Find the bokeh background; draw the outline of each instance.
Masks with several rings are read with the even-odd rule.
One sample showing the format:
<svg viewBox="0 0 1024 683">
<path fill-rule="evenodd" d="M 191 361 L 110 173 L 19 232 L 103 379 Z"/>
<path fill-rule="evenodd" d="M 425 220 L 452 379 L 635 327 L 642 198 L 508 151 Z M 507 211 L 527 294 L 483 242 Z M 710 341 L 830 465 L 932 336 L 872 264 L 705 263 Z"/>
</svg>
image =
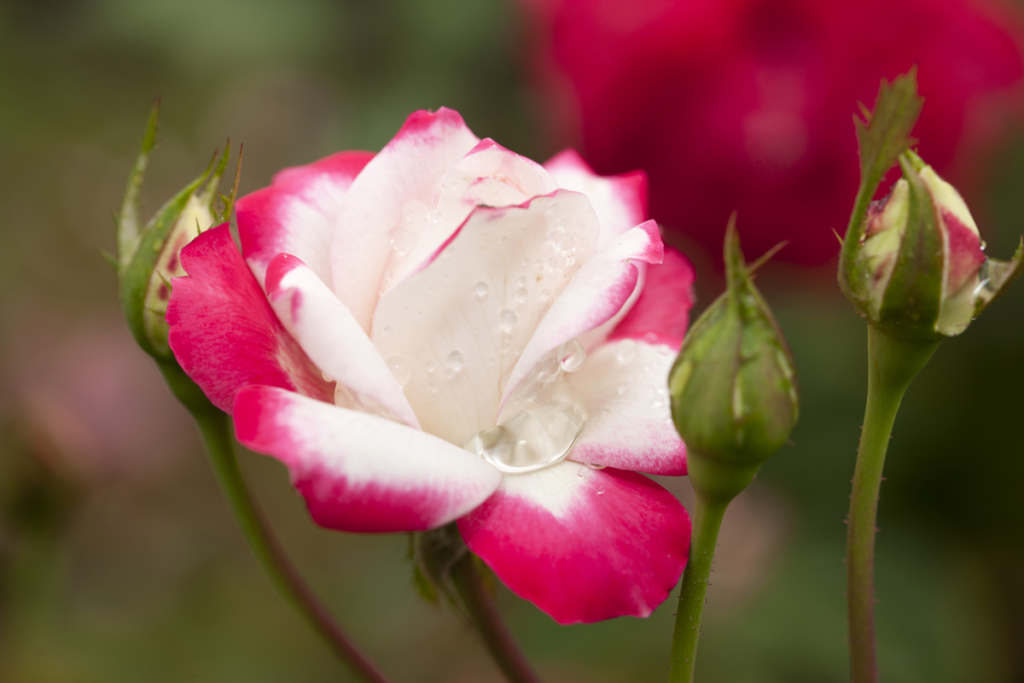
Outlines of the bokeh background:
<svg viewBox="0 0 1024 683">
<path fill-rule="evenodd" d="M 573 143 L 605 174 L 645 167 L 651 174 L 653 215 L 697 267 L 699 310 L 722 286 L 717 246 L 727 213 L 740 207 L 740 232 L 753 258 L 780 239 L 793 241 L 759 277 L 793 349 L 802 386 L 803 416 L 791 440 L 727 514 L 712 583 L 697 674 L 704 683 L 843 683 L 845 674 L 844 522 L 865 391 L 865 328 L 834 286 L 835 246 L 829 229 L 843 229 L 857 176 L 851 115 L 858 97 L 871 104 L 878 82 L 919 61 L 926 106 L 920 129 L 921 152 L 964 189 L 992 255 L 1008 258 L 1024 226 L 1024 133 L 1020 6 L 958 2 L 814 3 L 778 0 L 663 2 L 446 0 L 1 0 L 0 5 L 0 680 L 13 683 L 351 681 L 262 575 L 220 497 L 193 426 L 119 320 L 115 276 L 96 251 L 114 246 L 113 220 L 151 100 L 163 96 L 163 126 L 144 192 L 149 213 L 196 174 L 227 136 L 246 145 L 242 192 L 267 185 L 274 171 L 347 148 L 380 149 L 413 109 L 447 106 L 460 110 L 473 131 L 538 160 Z M 877 570 L 880 659 L 885 680 L 900 683 L 1024 683 L 1024 286 L 1018 286 L 959 338 L 947 340 L 908 393 L 892 441 L 881 503 Z M 333 612 L 396 682 L 501 680 L 472 633 L 447 610 L 424 603 L 413 589 L 405 536 L 350 536 L 315 528 L 276 461 L 243 452 L 242 465 L 288 551 Z M 651 617 L 564 628 L 501 588 L 500 606 L 547 681 L 607 683 L 664 679 L 675 597 Z M 685 500 L 691 495 L 684 479 L 664 482 Z"/>
</svg>

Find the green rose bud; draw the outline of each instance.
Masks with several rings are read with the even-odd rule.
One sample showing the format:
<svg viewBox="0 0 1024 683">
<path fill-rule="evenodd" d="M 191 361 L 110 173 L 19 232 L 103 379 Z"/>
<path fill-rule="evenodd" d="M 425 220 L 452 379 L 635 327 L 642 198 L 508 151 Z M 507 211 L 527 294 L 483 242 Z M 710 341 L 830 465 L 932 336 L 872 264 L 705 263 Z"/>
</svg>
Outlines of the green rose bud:
<svg viewBox="0 0 1024 683">
<path fill-rule="evenodd" d="M 157 101 L 151 111 L 141 150 L 129 179 L 120 213 L 116 217 L 118 236 L 118 257 L 109 259 L 119 274 L 121 303 L 127 323 L 138 344 L 156 360 L 174 362 L 167 342 L 168 328 L 165 317 L 173 277 L 185 275 L 178 258 L 180 250 L 203 231 L 228 219 L 237 190 L 239 166 L 230 196 L 217 195 L 216 190 L 225 169 L 230 149 L 230 141 L 223 156 L 216 154 L 202 174 L 164 204 L 144 226 L 139 225 L 139 199 L 145 171 L 156 140 L 159 106 Z M 223 208 L 219 212 L 214 205 L 219 196 Z"/>
<path fill-rule="evenodd" d="M 790 352 L 770 310 L 753 283 L 743 258 L 735 228 L 735 214 L 729 224 L 725 240 L 725 259 L 727 274 L 727 291 L 704 312 L 688 332 L 669 378 L 673 417 L 676 427 L 687 446 L 689 475 L 699 493 L 728 500 L 746 487 L 764 461 L 785 443 L 798 417 L 798 391 Z"/>
<path fill-rule="evenodd" d="M 840 271 L 840 281 L 843 289 L 859 314 L 881 330 L 897 338 L 925 342 L 960 334 L 981 311 L 1002 294 L 1024 269 L 1024 250 L 1019 248 L 1013 259 L 1007 262 L 986 258 L 977 226 L 960 194 L 910 150 L 897 158 L 904 173 L 887 198 L 871 204 L 849 247 L 845 246 Z"/>
</svg>

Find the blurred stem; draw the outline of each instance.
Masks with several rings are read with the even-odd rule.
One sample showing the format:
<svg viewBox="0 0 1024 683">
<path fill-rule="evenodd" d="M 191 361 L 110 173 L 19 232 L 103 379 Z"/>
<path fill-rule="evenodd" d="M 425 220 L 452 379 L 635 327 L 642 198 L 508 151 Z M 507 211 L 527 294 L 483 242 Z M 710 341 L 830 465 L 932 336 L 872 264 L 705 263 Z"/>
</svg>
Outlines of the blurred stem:
<svg viewBox="0 0 1024 683">
<path fill-rule="evenodd" d="M 452 568 L 452 581 L 468 612 L 472 622 L 481 636 L 489 652 L 510 683 L 541 683 L 528 660 L 499 614 L 497 607 L 475 565 L 476 560 L 474 555 L 467 551 Z"/>
<path fill-rule="evenodd" d="M 693 683 L 697 649 L 703 608 L 706 602 L 706 593 L 721 524 L 731 497 L 723 498 L 702 496 L 699 492 L 696 497 L 694 512 L 693 536 L 691 541 L 689 561 L 686 566 L 679 597 L 671 655 L 670 683 Z"/>
<path fill-rule="evenodd" d="M 866 410 L 854 475 L 848 524 L 847 557 L 847 589 L 851 675 L 852 683 L 876 683 L 878 679 L 874 619 L 874 590 L 873 583 L 874 549 L 878 501 L 884 463 L 891 432 L 903 395 L 913 379 L 927 363 L 940 342 L 910 342 L 892 337 L 868 325 L 868 388 Z"/>
<path fill-rule="evenodd" d="M 248 489 L 236 458 L 229 416 L 210 405 L 208 410 L 192 410 L 193 415 L 203 436 L 213 468 L 222 490 L 256 558 L 279 590 L 303 618 L 312 626 L 359 679 L 374 683 L 389 683 L 382 672 L 355 646 L 313 594 L 286 556 L 270 530 L 264 517 Z"/>
</svg>

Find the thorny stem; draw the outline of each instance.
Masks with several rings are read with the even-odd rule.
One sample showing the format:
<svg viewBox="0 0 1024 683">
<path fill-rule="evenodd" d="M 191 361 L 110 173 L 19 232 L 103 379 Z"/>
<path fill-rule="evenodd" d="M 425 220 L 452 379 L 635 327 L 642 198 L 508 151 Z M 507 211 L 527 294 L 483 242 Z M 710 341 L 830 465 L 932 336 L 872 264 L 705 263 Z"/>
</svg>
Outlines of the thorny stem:
<svg viewBox="0 0 1024 683">
<path fill-rule="evenodd" d="M 228 416 L 210 406 L 210 410 L 192 410 L 203 437 L 219 484 L 252 551 L 277 588 L 293 607 L 325 641 L 358 678 L 369 683 L 388 683 L 388 679 L 355 645 L 318 600 L 297 572 L 279 545 L 245 482 L 236 457 Z"/>
<path fill-rule="evenodd" d="M 452 569 L 452 580 L 473 624 L 481 636 L 487 649 L 510 683 L 540 683 L 540 680 L 499 614 L 497 607 L 475 565 L 476 560 L 471 552 L 466 552 Z"/>
<path fill-rule="evenodd" d="M 706 593 L 721 524 L 730 499 L 708 498 L 698 494 L 695 501 L 693 532 L 689 560 L 685 569 L 676 617 L 671 656 L 670 683 L 693 683 L 697 649 L 703 608 L 706 602 Z"/>
<path fill-rule="evenodd" d="M 868 388 L 865 418 L 855 468 L 848 521 L 847 558 L 847 592 L 851 677 L 852 683 L 876 683 L 878 679 L 875 636 L 873 571 L 877 510 L 883 467 L 892 428 L 903 396 L 910 383 L 932 356 L 939 342 L 924 343 L 903 341 L 890 336 L 869 325 Z"/>
</svg>

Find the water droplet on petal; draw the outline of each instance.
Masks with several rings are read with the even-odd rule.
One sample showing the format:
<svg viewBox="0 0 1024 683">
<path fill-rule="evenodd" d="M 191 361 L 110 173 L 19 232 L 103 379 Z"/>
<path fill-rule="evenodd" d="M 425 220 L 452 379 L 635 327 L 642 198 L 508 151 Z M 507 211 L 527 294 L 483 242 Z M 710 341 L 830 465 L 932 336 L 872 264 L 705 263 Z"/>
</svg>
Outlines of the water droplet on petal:
<svg viewBox="0 0 1024 683">
<path fill-rule="evenodd" d="M 521 288 L 517 289 L 514 296 L 517 303 L 522 304 L 527 301 L 529 297 L 529 293 L 527 289 L 523 287 L 519 287 Z"/>
<path fill-rule="evenodd" d="M 555 400 L 517 414 L 493 429 L 480 431 L 467 441 L 465 448 L 493 465 L 502 472 L 513 473 L 525 473 L 545 468 L 565 459 L 582 430 L 587 418 L 585 410 L 578 404 L 572 401 Z"/>
<path fill-rule="evenodd" d="M 474 291 L 477 297 L 481 299 L 485 298 L 488 294 L 489 288 L 487 284 L 481 281 L 476 284 L 474 288 Z"/>
<path fill-rule="evenodd" d="M 446 368 L 453 373 L 459 373 L 464 367 L 464 358 L 462 353 L 454 349 L 449 355 L 446 362 Z"/>
<path fill-rule="evenodd" d="M 601 470 L 605 469 L 608 465 L 604 465 L 592 463 L 587 463 L 587 467 L 594 470 Z"/>
<path fill-rule="evenodd" d="M 432 222 L 436 222 L 440 220 L 441 216 L 441 212 L 435 208 L 428 213 L 428 219 Z"/>
<path fill-rule="evenodd" d="M 506 332 L 511 332 L 516 325 L 518 318 L 517 314 L 513 311 L 509 309 L 502 309 L 499 315 L 499 325 L 502 331 Z"/>
<path fill-rule="evenodd" d="M 412 376 L 412 367 L 410 362 L 405 358 L 401 356 L 392 356 L 385 361 L 398 383 L 400 387 L 404 387 L 410 380 Z"/>
<path fill-rule="evenodd" d="M 431 393 L 435 395 L 439 392 L 439 388 L 436 382 L 432 381 L 428 383 L 428 387 Z"/>
<path fill-rule="evenodd" d="M 558 353 L 559 362 L 561 369 L 568 373 L 572 373 L 581 369 L 586 359 L 586 352 L 583 346 L 577 339 L 573 339 L 560 347 Z"/>
<path fill-rule="evenodd" d="M 631 339 L 620 340 L 617 346 L 615 354 L 619 363 L 627 363 L 631 361 L 635 358 L 637 348 L 636 343 Z"/>
<path fill-rule="evenodd" d="M 428 360 L 425 365 L 428 373 L 433 374 L 436 369 L 436 364 L 433 360 Z"/>
<path fill-rule="evenodd" d="M 550 290 L 544 289 L 540 291 L 538 296 L 539 300 L 543 303 L 549 302 L 551 296 Z"/>
</svg>

